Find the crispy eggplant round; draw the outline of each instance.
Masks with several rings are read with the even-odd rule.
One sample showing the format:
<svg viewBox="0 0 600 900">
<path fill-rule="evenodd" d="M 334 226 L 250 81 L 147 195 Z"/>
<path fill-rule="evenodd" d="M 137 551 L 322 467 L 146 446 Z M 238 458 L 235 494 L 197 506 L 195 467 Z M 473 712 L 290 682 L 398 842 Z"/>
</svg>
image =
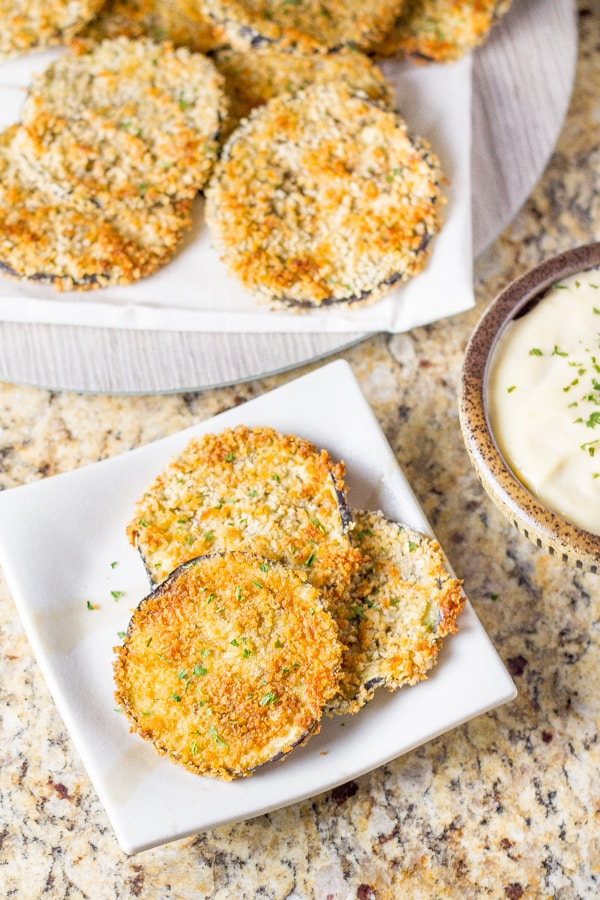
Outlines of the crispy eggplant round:
<svg viewBox="0 0 600 900">
<path fill-rule="evenodd" d="M 355 50 L 343 49 L 323 55 L 306 55 L 265 48 L 258 56 L 254 51 L 244 51 L 225 46 L 217 50 L 212 57 L 218 71 L 224 76 L 226 92 L 230 100 L 228 116 L 224 130 L 228 136 L 253 109 L 266 103 L 275 96 L 283 93 L 293 94 L 313 84 L 320 84 L 333 82 L 346 85 L 352 93 L 359 94 L 391 107 L 393 91 L 378 67 L 368 56 Z"/>
<path fill-rule="evenodd" d="M 0 61 L 46 47 L 63 44 L 84 28 L 102 6 L 102 0 L 36 0 L 0 0 Z"/>
<path fill-rule="evenodd" d="M 319 84 L 292 96 L 279 95 L 255 111 L 230 137 L 207 189 L 206 217 L 216 248 L 227 268 L 257 300 L 273 307 L 301 309 L 372 303 L 390 290 L 394 283 L 411 279 L 424 268 L 431 249 L 431 240 L 441 227 L 442 175 L 438 161 L 426 142 L 409 134 L 404 121 L 392 111 L 334 84 Z"/>
<path fill-rule="evenodd" d="M 86 290 L 120 284 L 129 284 L 155 271 L 173 256 L 185 232 L 191 227 L 191 199 L 171 201 L 167 198 L 155 198 L 153 202 L 143 201 L 138 205 L 115 201 L 109 214 L 93 206 L 87 211 L 74 208 L 41 189 L 22 166 L 23 161 L 16 145 L 20 126 L 12 126 L 0 135 L 0 267 L 4 273 L 16 279 L 51 284 L 59 290 Z"/>
<path fill-rule="evenodd" d="M 204 55 L 150 40 L 118 38 L 100 43 L 80 42 L 33 79 L 23 107 L 19 151 L 34 172 L 37 184 L 60 198 L 86 209 L 92 203 L 109 210 L 114 200 L 138 203 L 140 194 L 151 196 L 155 193 L 172 198 L 193 198 L 206 182 L 214 164 L 218 148 L 218 137 L 226 106 L 222 77 Z"/>
<path fill-rule="evenodd" d="M 358 0 L 298 0 L 286 3 L 273 0 L 204 0 L 207 10 L 217 23 L 223 27 L 231 44 L 239 49 L 260 50 L 270 46 L 287 51 L 297 51 L 305 53 L 327 52 L 344 47 L 353 47 L 363 50 L 371 50 L 388 32 L 401 8 L 404 0 L 377 0 L 365 3 Z"/>
<path fill-rule="evenodd" d="M 238 427 L 192 439 L 183 451 L 167 465 L 138 501 L 127 529 L 129 540 L 140 551 L 151 581 L 158 584 L 176 567 L 192 557 L 218 550 L 249 550 L 303 570 L 312 584 L 322 592 L 325 598 L 336 597 L 345 591 L 360 562 L 361 554 L 350 542 L 351 515 L 345 496 L 343 463 L 334 463 L 327 452 L 294 435 L 284 435 L 270 427 Z"/>
<path fill-rule="evenodd" d="M 456 619 L 464 603 L 461 582 L 452 576 L 438 542 L 404 525 L 390 520 L 380 512 L 354 511 L 356 542 L 365 559 L 346 597 L 331 610 L 338 627 L 344 650 L 339 691 L 327 705 L 327 713 L 355 713 L 373 697 L 376 688 L 381 685 L 392 691 L 404 685 L 413 685 L 425 678 L 436 661 L 443 638 L 457 630 Z"/>
<path fill-rule="evenodd" d="M 323 705 L 336 690 L 341 653 L 336 626 L 322 604 L 317 590 L 290 568 L 247 552 L 217 553 L 186 562 L 139 604 L 133 615 L 123 645 L 115 648 L 114 674 L 117 700 L 131 723 L 131 730 L 153 743 L 155 749 L 195 773 L 228 780 L 251 774 L 257 767 L 285 755 L 319 729 Z"/>
<path fill-rule="evenodd" d="M 374 50 L 375 55 L 383 57 L 395 56 L 410 57 L 422 61 L 444 63 L 455 61 L 486 41 L 492 28 L 506 14 L 513 0 L 468 0 L 462 3 L 455 0 L 406 0 L 392 27 L 384 39 Z"/>
</svg>

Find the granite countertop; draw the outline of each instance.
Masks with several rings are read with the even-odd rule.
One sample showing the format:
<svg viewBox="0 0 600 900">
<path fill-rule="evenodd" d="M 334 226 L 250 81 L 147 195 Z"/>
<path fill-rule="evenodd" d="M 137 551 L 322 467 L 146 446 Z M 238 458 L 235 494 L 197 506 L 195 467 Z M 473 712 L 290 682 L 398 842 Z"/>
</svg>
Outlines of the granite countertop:
<svg viewBox="0 0 600 900">
<path fill-rule="evenodd" d="M 477 319 L 500 287 L 541 259 L 571 246 L 600 239 L 600 3 L 579 0 L 580 52 L 573 99 L 555 151 L 537 187 L 510 227 L 476 262 L 476 309 L 404 335 L 375 337 L 339 355 L 349 361 L 399 461 L 494 644 L 519 688 L 517 699 L 348 784 L 297 805 L 235 825 L 215 829 L 129 858 L 123 854 L 45 685 L 4 582 L 0 580 L 0 710 L 2 733 L 0 748 L 0 896 L 24 898 L 235 898 L 387 900 L 391 898 L 596 898 L 600 890 L 600 578 L 570 568 L 533 547 L 500 515 L 484 493 L 469 463 L 458 426 L 457 391 L 464 348 Z M 0 384 L 0 489 L 14 487 L 125 451 L 199 421 L 287 381 L 307 368 L 220 390 L 165 396 L 113 396 L 81 395 Z"/>
</svg>

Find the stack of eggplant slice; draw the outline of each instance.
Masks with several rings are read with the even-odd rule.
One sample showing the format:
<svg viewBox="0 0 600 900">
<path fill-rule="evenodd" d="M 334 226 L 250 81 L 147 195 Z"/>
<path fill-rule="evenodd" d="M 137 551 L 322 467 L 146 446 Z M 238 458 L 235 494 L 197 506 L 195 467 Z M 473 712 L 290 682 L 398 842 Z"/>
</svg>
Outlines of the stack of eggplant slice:
<svg viewBox="0 0 600 900">
<path fill-rule="evenodd" d="M 123 643 L 115 648 L 116 700 L 129 718 L 131 730 L 152 743 L 156 750 L 195 773 L 226 779 L 251 775 L 258 766 L 282 757 L 319 731 L 323 715 L 357 713 L 372 697 L 379 684 L 391 690 L 420 681 L 435 663 L 442 639 L 456 630 L 456 619 L 464 601 L 460 583 L 449 572 L 436 541 L 390 521 L 380 513 L 349 510 L 344 465 L 306 440 L 265 427 L 239 427 L 195 439 L 159 473 L 140 498 L 127 529 L 129 540 L 142 556 L 152 589 L 133 614 Z"/>
</svg>

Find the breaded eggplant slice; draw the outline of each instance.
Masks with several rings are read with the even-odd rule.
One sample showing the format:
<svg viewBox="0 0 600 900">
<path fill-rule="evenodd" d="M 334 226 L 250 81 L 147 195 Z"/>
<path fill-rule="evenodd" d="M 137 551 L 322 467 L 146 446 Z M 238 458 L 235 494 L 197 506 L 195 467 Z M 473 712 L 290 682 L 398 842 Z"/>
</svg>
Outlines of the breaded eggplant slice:
<svg viewBox="0 0 600 900">
<path fill-rule="evenodd" d="M 457 630 L 456 618 L 465 602 L 461 582 L 452 576 L 439 545 L 436 541 L 401 524 L 389 520 L 380 512 L 354 511 L 356 541 L 365 558 L 347 596 L 331 610 L 337 625 L 344 650 L 339 691 L 327 706 L 327 713 L 355 713 L 372 698 L 377 687 L 384 686 L 391 691 L 406 685 L 412 685 L 425 678 L 436 661 L 443 638 Z"/>
<path fill-rule="evenodd" d="M 117 700 L 130 720 L 131 730 L 152 743 L 156 750 L 195 773 L 227 779 L 250 775 L 257 767 L 281 757 L 319 730 L 323 706 L 336 690 L 341 654 L 335 623 L 323 607 L 317 590 L 292 569 L 250 553 L 236 552 L 205 556 L 182 565 L 141 603 L 133 615 L 123 645 L 115 648 L 114 674 Z"/>
<path fill-rule="evenodd" d="M 23 0 L 0 0 L 0 61 L 50 46 L 62 44 L 82 30 L 88 21 L 94 17 L 102 5 L 102 0 Z"/>
<path fill-rule="evenodd" d="M 175 46 L 182 46 L 197 52 L 207 53 L 226 44 L 224 33 L 204 9 L 201 3 L 194 0 L 108 0 L 99 13 L 79 35 L 84 38 L 99 41 L 120 37 L 137 38 L 147 37 L 157 41 L 169 41 Z"/>
<path fill-rule="evenodd" d="M 119 38 L 96 45 L 81 42 L 35 77 L 28 91 L 22 114 L 25 139 L 19 149 L 37 173 L 38 183 L 75 202 L 94 202 L 107 209 L 113 199 L 132 199 L 142 190 L 159 192 L 174 198 L 194 196 L 203 186 L 213 166 L 218 146 L 218 134 L 226 106 L 222 77 L 204 55 L 149 40 Z"/>
<path fill-rule="evenodd" d="M 300 568 L 326 598 L 340 596 L 348 587 L 362 557 L 350 542 L 351 515 L 346 501 L 343 463 L 334 463 L 326 451 L 295 435 L 284 435 L 271 428 L 239 426 L 191 440 L 181 454 L 170 462 L 137 502 L 127 533 L 130 542 L 139 549 L 152 583 L 158 584 L 174 569 L 188 559 L 214 551 L 231 550 L 251 550 L 261 555 Z"/>
<path fill-rule="evenodd" d="M 405 0 L 404 6 L 396 19 L 393 27 L 385 38 L 374 50 L 375 55 L 385 57 L 394 56 L 411 57 L 417 60 L 445 63 L 455 61 L 474 48 L 483 44 L 487 39 L 492 28 L 506 14 L 513 0 L 433 0 Z"/>
<path fill-rule="evenodd" d="M 302 52 L 327 52 L 348 46 L 368 52 L 386 36 L 402 6 L 403 0 L 372 0 L 366 3 L 355 0 L 299 0 L 283 3 L 278 0 L 205 0 L 206 9 L 216 22 L 223 27 L 232 46 L 245 50 L 273 46 L 283 50 L 294 50 Z"/>
<path fill-rule="evenodd" d="M 376 301 L 397 282 L 409 280 L 423 269 L 429 254 L 431 240 L 441 226 L 440 211 L 443 201 L 440 164 L 426 142 L 409 134 L 404 121 L 394 112 L 330 83 L 311 87 L 293 96 L 280 95 L 254 111 L 228 140 L 207 189 L 206 218 L 218 253 L 226 266 L 256 299 L 269 305 L 298 310 L 335 305 L 361 305 Z"/>
<path fill-rule="evenodd" d="M 197 52 L 209 53 L 224 45 L 226 41 L 224 30 L 220 27 L 208 13 L 200 0 L 155 0 L 156 6 L 156 21 L 164 40 L 168 40 L 176 46 L 183 46 Z"/>
<path fill-rule="evenodd" d="M 115 203 L 110 216 L 96 209 L 85 213 L 41 190 L 21 168 L 22 157 L 14 147 L 14 138 L 20 126 L 12 126 L 0 135 L 0 271 L 16 279 L 51 284 L 59 290 L 84 290 L 131 283 L 154 272 L 174 255 L 184 234 L 191 227 L 191 199 L 172 201 L 165 198 L 148 205 L 134 206 L 127 203 Z"/>
<path fill-rule="evenodd" d="M 79 37 L 99 42 L 108 39 L 123 37 L 134 39 L 141 38 L 150 38 L 157 41 L 163 40 L 165 36 L 161 32 L 158 25 L 156 10 L 157 0 L 108 0 L 102 6 L 98 13 L 84 28 L 79 34 Z"/>
<path fill-rule="evenodd" d="M 212 58 L 218 70 L 225 77 L 225 89 L 229 99 L 229 112 L 225 130 L 228 136 L 253 109 L 266 103 L 273 97 L 283 93 L 294 94 L 313 84 L 334 83 L 345 85 L 351 93 L 361 95 L 391 107 L 393 102 L 393 90 L 384 77 L 381 71 L 369 57 L 357 50 L 343 49 L 324 55 L 307 55 L 271 49 L 261 50 L 259 54 L 254 51 L 242 51 L 227 47 L 216 51 Z"/>
</svg>

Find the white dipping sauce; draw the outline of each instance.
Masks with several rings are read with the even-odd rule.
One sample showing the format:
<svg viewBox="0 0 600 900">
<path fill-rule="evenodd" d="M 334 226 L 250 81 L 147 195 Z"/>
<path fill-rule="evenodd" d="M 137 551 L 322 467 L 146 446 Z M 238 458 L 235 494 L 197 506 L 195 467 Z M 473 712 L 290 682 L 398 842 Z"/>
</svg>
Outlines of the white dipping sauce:
<svg viewBox="0 0 600 900">
<path fill-rule="evenodd" d="M 501 452 L 515 474 L 544 504 L 576 525 L 593 533 L 600 534 L 600 270 L 594 269 L 570 277 L 554 285 L 532 310 L 508 326 L 493 355 L 487 386 L 490 425 Z"/>
</svg>

